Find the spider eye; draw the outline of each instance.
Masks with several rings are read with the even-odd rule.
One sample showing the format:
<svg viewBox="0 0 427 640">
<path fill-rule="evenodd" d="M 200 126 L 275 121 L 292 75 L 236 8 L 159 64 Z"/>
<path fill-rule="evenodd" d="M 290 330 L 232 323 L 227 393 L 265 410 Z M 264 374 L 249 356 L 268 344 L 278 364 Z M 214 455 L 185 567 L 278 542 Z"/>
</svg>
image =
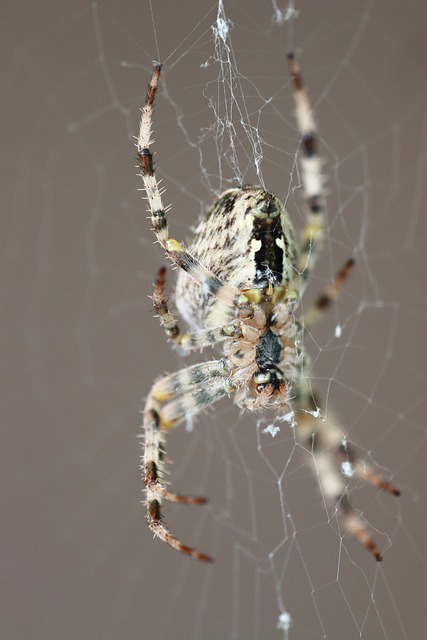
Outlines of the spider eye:
<svg viewBox="0 0 427 640">
<path fill-rule="evenodd" d="M 259 394 L 263 393 L 267 385 L 265 384 L 259 384 L 256 386 L 256 390 L 258 394 Z"/>
</svg>

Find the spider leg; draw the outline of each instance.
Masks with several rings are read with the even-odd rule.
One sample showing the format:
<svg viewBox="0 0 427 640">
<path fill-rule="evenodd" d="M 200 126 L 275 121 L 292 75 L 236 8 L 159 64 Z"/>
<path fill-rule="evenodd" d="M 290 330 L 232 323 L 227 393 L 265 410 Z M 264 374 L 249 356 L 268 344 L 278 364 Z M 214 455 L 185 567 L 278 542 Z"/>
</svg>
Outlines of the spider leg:
<svg viewBox="0 0 427 640">
<path fill-rule="evenodd" d="M 344 528 L 369 550 L 378 562 L 382 557 L 362 518 L 354 511 L 347 494 L 345 478 L 354 475 L 368 482 L 378 488 L 396 496 L 400 495 L 400 491 L 387 482 L 376 472 L 374 468 L 360 457 L 331 417 L 322 420 L 302 411 L 296 417 L 299 438 L 311 452 L 312 456 L 311 460 L 319 479 L 320 486 L 326 503 L 336 510 L 337 515 Z M 337 298 L 354 264 L 354 260 L 349 258 L 340 270 L 335 279 L 324 292 L 320 295 L 304 317 L 304 322 L 300 324 L 305 329 L 309 328 Z M 310 407 L 317 408 L 317 402 L 313 402 L 312 396 L 305 384 L 301 383 L 298 404 L 299 409 Z"/>
<path fill-rule="evenodd" d="M 346 440 L 343 440 L 340 444 L 337 454 L 342 460 L 341 465 L 349 465 L 356 476 L 368 482 L 373 486 L 381 490 L 383 490 L 395 496 L 400 496 L 401 492 L 396 488 L 386 481 L 374 470 L 373 466 L 368 463 L 358 455 L 353 445 Z"/>
<path fill-rule="evenodd" d="M 349 258 L 339 271 L 335 279 L 317 299 L 304 315 L 303 322 L 301 323 L 304 327 L 304 329 L 310 328 L 321 316 L 324 312 L 338 297 L 344 284 L 350 273 L 354 265 L 354 259 Z"/>
<path fill-rule="evenodd" d="M 321 490 L 326 504 L 335 510 L 336 514 L 344 529 L 356 538 L 379 562 L 382 556 L 371 535 L 367 525 L 362 518 L 353 508 L 347 494 L 346 479 L 354 475 L 364 479 L 374 486 L 397 496 L 401 493 L 377 474 L 373 467 L 361 459 L 353 447 L 347 440 L 340 428 L 330 416 L 323 420 L 315 417 L 308 413 L 300 412 L 296 417 L 298 438 L 304 445 L 311 455 L 311 461 L 318 478 Z"/>
<path fill-rule="evenodd" d="M 168 339 L 181 346 L 183 334 L 172 313 L 170 312 L 168 304 L 168 299 L 165 294 L 164 288 L 165 282 L 166 268 L 162 267 L 158 272 L 155 284 L 152 298 L 154 311 L 159 317 Z"/>
<path fill-rule="evenodd" d="M 307 211 L 306 216 L 306 225 L 302 232 L 298 268 L 302 278 L 306 281 L 312 270 L 323 235 L 324 221 L 323 185 L 321 170 L 321 161 L 317 152 L 317 131 L 312 111 L 302 79 L 298 64 L 292 51 L 287 56 L 294 87 L 294 100 L 296 108 L 296 115 L 298 127 L 301 134 L 301 155 L 299 163 L 301 168 L 301 173 Z"/>
<path fill-rule="evenodd" d="M 162 500 L 190 504 L 201 504 L 207 501 L 203 498 L 183 496 L 169 492 L 161 481 L 161 476 L 164 469 L 164 459 L 163 444 L 165 432 L 187 418 L 195 416 L 205 408 L 235 390 L 229 379 L 229 372 L 223 359 L 195 365 L 163 377 L 154 384 L 147 399 L 144 414 L 143 426 L 144 430 L 144 451 L 141 468 L 146 489 L 147 511 L 147 520 L 149 527 L 154 534 L 174 548 L 196 559 L 209 562 L 211 558 L 204 553 L 200 553 L 185 545 L 172 535 L 165 525 L 161 512 Z"/>
<path fill-rule="evenodd" d="M 194 350 L 202 349 L 208 346 L 212 346 L 221 342 L 228 338 L 238 338 L 242 337 L 241 322 L 232 322 L 219 327 L 216 327 L 197 332 L 183 333 L 181 330 L 169 308 L 168 301 L 164 290 L 166 269 L 164 267 L 159 270 L 153 293 L 153 306 L 155 311 L 158 315 L 165 330 L 166 335 L 174 344 L 185 355 Z"/>
<path fill-rule="evenodd" d="M 156 178 L 151 145 L 154 101 L 158 86 L 158 82 L 161 71 L 161 65 L 156 63 L 148 90 L 144 106 L 141 111 L 141 117 L 139 135 L 137 141 L 137 155 L 149 206 L 154 233 L 158 241 L 165 250 L 168 258 L 176 265 L 186 271 L 194 280 L 200 284 L 205 292 L 214 295 L 228 305 L 235 305 L 240 295 L 238 290 L 226 284 L 213 274 L 188 252 L 183 245 L 169 236 L 168 225 L 165 208 L 162 199 L 162 191 Z"/>
</svg>

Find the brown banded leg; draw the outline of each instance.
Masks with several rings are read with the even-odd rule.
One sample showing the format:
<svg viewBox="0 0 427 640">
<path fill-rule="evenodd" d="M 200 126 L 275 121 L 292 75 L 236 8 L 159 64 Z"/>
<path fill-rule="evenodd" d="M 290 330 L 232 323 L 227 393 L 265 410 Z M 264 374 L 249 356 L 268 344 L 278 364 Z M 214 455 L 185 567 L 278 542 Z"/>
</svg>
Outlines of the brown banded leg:
<svg viewBox="0 0 427 640">
<path fill-rule="evenodd" d="M 201 553 L 183 544 L 175 537 L 171 533 L 166 526 L 161 511 L 161 501 L 164 500 L 185 504 L 202 504 L 206 502 L 205 498 L 199 497 L 182 496 L 168 491 L 160 481 L 158 471 L 158 466 L 154 460 L 145 461 L 144 470 L 144 483 L 146 487 L 147 497 L 147 523 L 153 534 L 177 550 L 196 559 L 207 562 L 213 561 L 207 554 Z M 150 450 L 154 447 L 158 450 L 155 455 L 162 461 L 161 448 L 159 444 L 160 438 L 154 436 L 155 433 L 159 434 L 159 419 L 156 412 L 152 409 L 151 414 L 151 425 L 146 427 L 146 437 L 151 441 L 146 445 Z"/>
<path fill-rule="evenodd" d="M 300 156 L 299 162 L 306 206 L 306 225 L 302 232 L 298 270 L 305 282 L 311 273 L 320 245 L 323 236 L 324 222 L 323 183 L 321 169 L 322 163 L 317 151 L 317 130 L 312 111 L 304 85 L 298 64 L 294 54 L 291 51 L 288 55 L 288 61 L 294 89 L 295 114 L 297 121 L 297 125 L 301 135 Z"/>
<path fill-rule="evenodd" d="M 212 346 L 221 342 L 228 338 L 242 338 L 242 323 L 239 321 L 230 322 L 222 326 L 197 332 L 182 333 L 173 315 L 170 311 L 167 298 L 165 294 L 165 283 L 166 267 L 159 270 L 153 293 L 153 307 L 155 312 L 159 317 L 163 326 L 167 336 L 184 355 L 194 350 L 202 349 L 208 346 Z"/>
<path fill-rule="evenodd" d="M 206 502 L 205 498 L 180 495 L 167 490 L 162 480 L 164 465 L 163 443 L 166 431 L 188 418 L 195 416 L 207 407 L 234 390 L 231 384 L 223 361 L 212 361 L 193 366 L 163 377 L 155 383 L 147 399 L 144 415 L 144 453 L 141 467 L 146 490 L 147 522 L 151 531 L 162 540 L 174 548 L 198 560 L 209 562 L 211 559 L 207 554 L 201 553 L 181 543 L 166 527 L 161 512 L 162 500 L 184 504 L 202 504 Z"/>
<path fill-rule="evenodd" d="M 354 259 L 349 258 L 339 271 L 335 279 L 323 293 L 318 297 L 314 303 L 305 314 L 301 323 L 305 329 L 310 328 L 321 316 L 338 297 L 341 291 L 343 285 L 347 279 L 355 263 Z"/>
<path fill-rule="evenodd" d="M 153 230 L 156 238 L 166 252 L 168 258 L 176 265 L 184 270 L 197 282 L 202 286 L 203 290 L 220 299 L 226 304 L 234 306 L 239 297 L 240 292 L 223 282 L 207 269 L 187 251 L 183 245 L 169 236 L 168 223 L 166 215 L 167 210 L 163 203 L 161 190 L 155 174 L 155 170 L 151 148 L 153 123 L 154 101 L 158 87 L 158 83 L 162 65 L 156 64 L 148 89 L 144 106 L 141 111 L 141 117 L 139 134 L 137 142 L 137 156 L 150 211 Z"/>
<path fill-rule="evenodd" d="M 369 532 L 369 528 L 352 506 L 347 495 L 346 477 L 356 476 L 364 479 L 374 486 L 396 496 L 400 495 L 400 491 L 380 477 L 369 464 L 365 463 L 348 442 L 341 430 L 330 417 L 323 419 L 317 418 L 307 413 L 298 413 L 296 417 L 298 438 L 311 455 L 311 460 L 326 504 L 336 510 L 336 514 L 344 529 L 357 539 L 379 562 L 383 557 Z"/>
</svg>

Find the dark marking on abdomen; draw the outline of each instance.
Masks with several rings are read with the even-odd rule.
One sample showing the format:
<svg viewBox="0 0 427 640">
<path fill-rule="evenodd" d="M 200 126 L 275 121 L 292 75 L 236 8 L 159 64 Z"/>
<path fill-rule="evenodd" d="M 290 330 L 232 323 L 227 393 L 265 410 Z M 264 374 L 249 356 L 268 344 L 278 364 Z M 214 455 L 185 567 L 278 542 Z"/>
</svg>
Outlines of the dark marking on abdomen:
<svg viewBox="0 0 427 640">
<path fill-rule="evenodd" d="M 277 282 L 281 282 L 283 274 L 284 250 L 278 245 L 277 240 L 283 240 L 287 247 L 287 240 L 284 236 L 280 216 L 263 218 L 255 216 L 252 235 L 252 238 L 261 242 L 259 250 L 255 252 L 255 262 L 256 274 L 254 284 L 258 284 L 263 281 L 271 281 L 273 275 L 273 280 Z"/>
</svg>

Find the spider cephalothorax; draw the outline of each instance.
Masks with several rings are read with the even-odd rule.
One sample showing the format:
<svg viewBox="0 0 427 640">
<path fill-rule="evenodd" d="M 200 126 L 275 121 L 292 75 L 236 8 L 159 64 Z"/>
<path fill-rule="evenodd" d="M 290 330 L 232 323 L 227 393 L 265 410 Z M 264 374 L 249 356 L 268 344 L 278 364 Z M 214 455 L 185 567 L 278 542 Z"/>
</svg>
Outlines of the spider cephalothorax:
<svg viewBox="0 0 427 640">
<path fill-rule="evenodd" d="M 329 416 L 323 416 L 306 377 L 310 361 L 302 349 L 304 332 L 336 297 L 353 264 L 349 259 L 332 283 L 301 319 L 296 315 L 300 298 L 313 267 L 323 234 L 323 187 L 316 147 L 316 129 L 295 57 L 290 53 L 288 57 L 293 81 L 298 125 L 301 135 L 301 156 L 300 163 L 306 206 L 306 225 L 298 243 L 284 205 L 269 191 L 260 187 L 243 187 L 225 191 L 198 224 L 188 249 L 169 236 L 168 224 L 160 190 L 154 172 L 151 144 L 153 105 L 161 69 L 160 64 L 155 67 L 143 109 L 137 146 L 139 164 L 149 205 L 154 234 L 169 259 L 179 268 L 176 291 L 176 304 L 181 315 L 191 328 L 191 332 L 182 332 L 169 309 L 164 290 L 165 268 L 159 271 L 153 295 L 154 308 L 161 320 L 168 338 L 184 354 L 210 346 L 221 347 L 222 357 L 188 367 L 159 379 L 148 394 L 144 414 L 144 449 L 142 469 L 146 492 L 148 524 L 153 533 L 175 548 L 199 560 L 210 561 L 210 557 L 183 544 L 166 529 L 161 512 L 161 503 L 165 500 L 183 503 L 203 503 L 206 499 L 178 495 L 170 492 L 162 481 L 164 465 L 163 442 L 166 431 L 183 421 L 190 419 L 224 396 L 232 396 L 239 408 L 253 411 L 272 408 L 280 417 L 293 416 L 296 436 L 310 454 L 325 501 L 336 511 L 343 525 L 379 560 L 381 556 L 362 519 L 352 508 L 347 497 L 343 463 L 351 467 L 352 473 L 395 495 L 400 493 L 377 475 L 372 467 L 361 460 L 347 441 L 341 428 Z"/>
<path fill-rule="evenodd" d="M 269 395 L 278 394 L 283 395 L 286 391 L 287 386 L 284 374 L 280 369 L 280 365 L 283 358 L 282 354 L 283 348 L 279 336 L 268 325 L 264 332 L 260 337 L 255 349 L 256 357 L 255 355 L 256 364 L 258 368 L 253 377 L 256 384 L 256 390 L 258 394 L 266 393 Z"/>
</svg>

